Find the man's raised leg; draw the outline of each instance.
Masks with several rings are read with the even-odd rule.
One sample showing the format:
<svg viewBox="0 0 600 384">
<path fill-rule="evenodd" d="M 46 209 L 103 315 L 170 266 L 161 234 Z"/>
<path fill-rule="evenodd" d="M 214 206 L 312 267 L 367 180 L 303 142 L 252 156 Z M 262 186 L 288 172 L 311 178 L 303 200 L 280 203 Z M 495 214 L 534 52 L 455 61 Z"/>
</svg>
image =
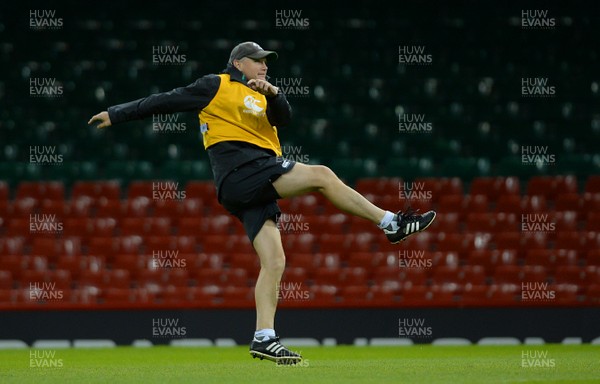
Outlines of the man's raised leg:
<svg viewBox="0 0 600 384">
<path fill-rule="evenodd" d="M 315 165 L 307 165 L 300 163 L 296 163 L 293 169 L 280 177 L 272 184 L 280 196 L 284 198 L 305 194 L 311 192 L 320 192 L 339 209 L 350 214 L 364 218 L 371 221 L 376 224 L 379 224 L 386 212 L 369 201 L 363 196 L 342 182 L 328 167 Z"/>
<path fill-rule="evenodd" d="M 399 212 L 395 214 L 377 207 L 363 196 L 345 184 L 328 167 L 317 165 L 309 165 L 296 163 L 293 169 L 280 177 L 272 184 L 282 198 L 300 195 L 311 192 L 319 192 L 339 209 L 350 214 L 367 219 L 376 224 L 383 230 L 390 242 L 397 243 L 404 240 L 411 235 L 424 230 L 432 223 L 436 215 L 435 211 L 429 211 L 421 215 L 414 212 L 410 209 L 406 212 Z"/>
</svg>

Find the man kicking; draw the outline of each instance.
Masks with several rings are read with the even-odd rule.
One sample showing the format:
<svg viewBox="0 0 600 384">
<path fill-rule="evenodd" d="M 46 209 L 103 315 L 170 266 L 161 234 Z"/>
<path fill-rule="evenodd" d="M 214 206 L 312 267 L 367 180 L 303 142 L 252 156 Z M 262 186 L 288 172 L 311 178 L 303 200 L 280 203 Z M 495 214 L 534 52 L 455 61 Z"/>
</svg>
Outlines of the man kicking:
<svg viewBox="0 0 600 384">
<path fill-rule="evenodd" d="M 113 106 L 91 118 L 88 124 L 99 123 L 97 128 L 104 128 L 116 124 L 147 117 L 157 113 L 169 113 L 192 111 L 198 113 L 204 146 L 208 153 L 213 173 L 219 203 L 240 220 L 260 260 L 261 269 L 255 285 L 256 329 L 249 353 L 254 357 L 265 358 L 281 364 L 295 364 L 303 358 L 280 344 L 274 325 L 277 302 L 277 288 L 285 268 L 285 255 L 276 221 L 280 211 L 276 200 L 318 191 L 342 211 L 369 220 L 380 227 L 391 243 L 398 243 L 415 233 L 425 230 L 435 219 L 436 214 L 433 210 L 420 215 L 410 212 L 395 213 L 377 207 L 360 194 L 342 182 L 329 167 L 318 165 L 307 165 L 282 158 L 282 153 L 277 129 L 289 125 L 291 120 L 291 108 L 284 95 L 267 80 L 267 61 L 277 59 L 277 53 L 264 50 L 255 42 L 243 42 L 232 49 L 226 69 L 222 73 L 206 75 L 189 85 L 126 103 Z"/>
</svg>

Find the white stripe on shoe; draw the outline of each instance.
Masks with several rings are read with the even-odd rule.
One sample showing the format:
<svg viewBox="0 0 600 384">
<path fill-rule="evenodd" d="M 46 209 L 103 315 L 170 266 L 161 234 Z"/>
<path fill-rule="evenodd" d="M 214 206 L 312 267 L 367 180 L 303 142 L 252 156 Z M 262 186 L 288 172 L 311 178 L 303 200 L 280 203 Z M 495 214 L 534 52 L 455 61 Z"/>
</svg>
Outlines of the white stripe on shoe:
<svg viewBox="0 0 600 384">
<path fill-rule="evenodd" d="M 418 222 L 410 222 L 412 223 L 408 223 L 405 229 L 404 233 L 408 235 L 409 234 L 416 232 L 418 232 L 420 227 L 420 223 Z"/>
<path fill-rule="evenodd" d="M 276 348 L 279 344 L 276 342 L 274 342 L 270 344 L 266 349 L 268 351 L 272 352 L 272 349 Z"/>
</svg>

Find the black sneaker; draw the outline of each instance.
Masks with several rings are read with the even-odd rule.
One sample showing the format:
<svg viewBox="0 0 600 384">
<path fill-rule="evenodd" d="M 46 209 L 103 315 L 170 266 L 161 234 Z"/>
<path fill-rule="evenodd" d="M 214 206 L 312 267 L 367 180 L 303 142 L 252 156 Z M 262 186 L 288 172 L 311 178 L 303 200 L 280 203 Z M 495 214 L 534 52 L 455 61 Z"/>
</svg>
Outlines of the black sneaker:
<svg viewBox="0 0 600 384">
<path fill-rule="evenodd" d="M 421 215 L 409 208 L 408 208 L 406 212 L 399 211 L 394 217 L 391 223 L 385 228 L 383 230 L 386 236 L 391 243 L 394 244 L 401 242 L 411 235 L 422 231 L 429 227 L 436 217 L 436 211 L 429 211 Z"/>
<path fill-rule="evenodd" d="M 302 361 L 302 356 L 288 349 L 279 342 L 279 337 L 276 337 L 260 342 L 253 340 L 250 345 L 250 353 L 253 358 L 260 358 L 261 360 L 265 359 L 276 362 L 279 365 L 291 365 L 296 364 Z"/>
</svg>

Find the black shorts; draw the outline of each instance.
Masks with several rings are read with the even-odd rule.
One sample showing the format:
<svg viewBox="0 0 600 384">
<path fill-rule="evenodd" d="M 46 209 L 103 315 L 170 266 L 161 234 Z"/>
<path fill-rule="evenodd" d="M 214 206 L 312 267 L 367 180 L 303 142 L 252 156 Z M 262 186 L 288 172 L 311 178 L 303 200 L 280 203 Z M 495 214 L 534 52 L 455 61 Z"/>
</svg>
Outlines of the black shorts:
<svg viewBox="0 0 600 384">
<path fill-rule="evenodd" d="M 281 213 L 276 200 L 282 198 L 271 184 L 282 175 L 290 171 L 295 165 L 294 161 L 286 160 L 281 157 L 265 157 L 247 163 L 235 169 L 223 180 L 220 190 L 220 203 L 243 223 L 247 235 L 252 243 L 267 219 L 276 220 L 277 215 Z"/>
</svg>

